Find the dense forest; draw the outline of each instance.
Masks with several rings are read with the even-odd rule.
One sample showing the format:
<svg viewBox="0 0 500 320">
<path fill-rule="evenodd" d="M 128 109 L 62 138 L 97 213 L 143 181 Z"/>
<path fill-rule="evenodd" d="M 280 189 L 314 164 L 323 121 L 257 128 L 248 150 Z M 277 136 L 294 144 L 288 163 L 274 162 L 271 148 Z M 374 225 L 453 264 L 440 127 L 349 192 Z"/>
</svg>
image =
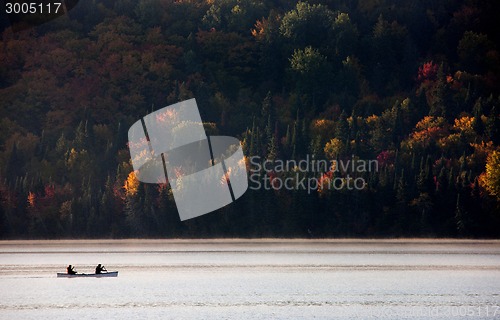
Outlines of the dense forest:
<svg viewBox="0 0 500 320">
<path fill-rule="evenodd" d="M 4 20 L 0 46 L 0 238 L 200 237 L 500 237 L 500 30 L 498 22 L 498 0 L 322 0 L 303 2 L 279 0 L 81 0 L 68 14 L 34 28 L 15 31 Z M 131 124 L 152 111 L 192 97 L 196 99 L 208 133 L 239 137 L 247 157 L 257 156 L 261 159 L 377 159 L 377 171 L 359 173 L 367 183 L 361 190 L 334 190 L 326 187 L 332 177 L 342 177 L 343 172 L 319 172 L 321 183 L 316 190 L 250 190 L 233 204 L 201 217 L 181 222 L 168 184 L 146 184 L 138 182 L 132 170 L 126 135 Z M 290 172 L 264 172 L 271 180 Z"/>
</svg>

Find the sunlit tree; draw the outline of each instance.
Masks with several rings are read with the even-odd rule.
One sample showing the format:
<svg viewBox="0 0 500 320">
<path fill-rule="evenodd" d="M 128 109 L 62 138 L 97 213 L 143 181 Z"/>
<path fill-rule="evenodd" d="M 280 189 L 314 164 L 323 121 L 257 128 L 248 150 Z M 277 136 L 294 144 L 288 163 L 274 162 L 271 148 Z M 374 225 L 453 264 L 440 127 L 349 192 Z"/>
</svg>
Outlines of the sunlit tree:
<svg viewBox="0 0 500 320">
<path fill-rule="evenodd" d="M 500 201 L 500 151 L 493 151 L 488 157 L 487 159 L 485 176 L 483 178 L 486 189 L 491 195 L 495 197 Z"/>
</svg>

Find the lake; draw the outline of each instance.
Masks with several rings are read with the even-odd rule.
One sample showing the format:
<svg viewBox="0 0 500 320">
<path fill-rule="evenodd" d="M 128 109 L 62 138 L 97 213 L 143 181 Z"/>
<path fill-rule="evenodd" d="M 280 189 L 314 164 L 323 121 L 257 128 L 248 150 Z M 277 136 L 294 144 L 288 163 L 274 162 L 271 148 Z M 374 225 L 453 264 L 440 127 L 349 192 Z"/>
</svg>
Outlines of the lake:
<svg viewBox="0 0 500 320">
<path fill-rule="evenodd" d="M 0 319 L 228 319 L 500 319 L 500 241 L 438 240 L 293 240 L 270 239 L 253 240 L 230 239 L 226 240 L 76 240 L 54 241 L 0 241 Z M 56 278 L 56 272 L 64 272 L 67 265 L 72 264 L 78 272 L 92 273 L 98 263 L 104 264 L 109 271 L 119 270 L 118 278 Z"/>
</svg>

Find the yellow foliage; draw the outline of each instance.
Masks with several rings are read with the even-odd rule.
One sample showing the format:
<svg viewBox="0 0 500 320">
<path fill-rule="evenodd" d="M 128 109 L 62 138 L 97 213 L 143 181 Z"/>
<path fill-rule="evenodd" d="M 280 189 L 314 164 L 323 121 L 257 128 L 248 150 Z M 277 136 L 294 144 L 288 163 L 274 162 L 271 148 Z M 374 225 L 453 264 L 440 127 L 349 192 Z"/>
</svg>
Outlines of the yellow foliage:
<svg viewBox="0 0 500 320">
<path fill-rule="evenodd" d="M 370 126 L 372 127 L 373 126 L 378 122 L 379 118 L 377 115 L 373 115 L 366 118 L 366 123 Z"/>
<path fill-rule="evenodd" d="M 83 167 L 88 164 L 89 159 L 88 158 L 88 152 L 84 149 L 80 151 L 76 151 L 73 147 L 68 153 L 67 151 L 67 156 L 66 165 L 70 168 L 74 168 Z"/>
<path fill-rule="evenodd" d="M 313 121 L 313 127 L 321 127 L 325 125 L 327 120 L 325 119 L 318 119 Z"/>
<path fill-rule="evenodd" d="M 481 175 L 481 179 L 486 189 L 491 195 L 496 197 L 500 202 L 500 151 L 494 151 L 487 157 L 486 170 L 485 175 Z"/>
<path fill-rule="evenodd" d="M 336 156 L 342 152 L 344 146 L 343 145 L 342 141 L 337 138 L 334 138 L 327 142 L 324 148 L 324 152 L 327 157 L 327 158 L 331 160 L 336 158 Z"/>
<path fill-rule="evenodd" d="M 444 118 L 440 117 L 426 116 L 416 124 L 415 128 L 419 130 L 423 130 L 431 128 L 439 127 L 443 127 L 446 122 Z"/>
<path fill-rule="evenodd" d="M 454 138 L 450 139 L 442 139 L 447 133 L 447 127 L 446 120 L 441 117 L 426 116 L 415 125 L 415 130 L 410 136 L 406 143 L 409 148 L 412 149 L 419 148 L 424 149 L 430 146 L 433 142 L 437 142 L 441 147 L 445 147 L 449 143 L 456 142 Z"/>
<path fill-rule="evenodd" d="M 444 130 L 438 127 L 431 127 L 426 129 L 412 133 L 409 141 L 408 142 L 408 146 L 412 149 L 419 147 L 420 148 L 427 148 L 432 142 L 440 139 L 444 134 Z"/>
<path fill-rule="evenodd" d="M 317 119 L 312 122 L 311 127 L 311 132 L 315 135 L 319 135 L 323 137 L 328 137 L 332 136 L 335 130 L 335 122 L 331 120 L 325 119 Z"/>
<path fill-rule="evenodd" d="M 132 196 L 136 194 L 138 189 L 139 184 L 139 180 L 138 180 L 134 171 L 133 171 L 131 172 L 130 172 L 125 182 L 123 187 L 125 191 L 127 196 Z"/>
<path fill-rule="evenodd" d="M 461 147 L 462 142 L 459 134 L 455 133 L 445 136 L 438 141 L 438 145 L 441 149 L 446 151 L 447 152 L 451 152 L 452 150 L 456 150 Z"/>
<path fill-rule="evenodd" d="M 78 155 L 77 151 L 73 148 L 72 148 L 69 153 L 67 159 L 67 163 L 68 167 L 72 167 L 76 161 Z"/>
<path fill-rule="evenodd" d="M 352 127 L 354 123 L 359 127 L 363 126 L 364 122 L 364 120 L 363 118 L 359 116 L 355 118 L 354 118 L 351 116 L 347 118 L 349 125 L 350 126 Z"/>
<path fill-rule="evenodd" d="M 473 125 L 474 117 L 465 116 L 454 120 L 454 124 L 453 128 L 456 130 L 461 131 L 465 133 L 472 133 L 473 131 Z"/>
</svg>

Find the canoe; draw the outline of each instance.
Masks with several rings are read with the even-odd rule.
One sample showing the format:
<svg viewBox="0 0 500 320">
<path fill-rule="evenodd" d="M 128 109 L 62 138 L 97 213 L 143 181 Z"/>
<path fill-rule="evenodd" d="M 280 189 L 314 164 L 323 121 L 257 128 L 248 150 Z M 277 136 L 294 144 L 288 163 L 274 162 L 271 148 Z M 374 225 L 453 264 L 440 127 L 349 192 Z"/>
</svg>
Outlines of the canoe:
<svg viewBox="0 0 500 320">
<path fill-rule="evenodd" d="M 112 272 L 106 272 L 99 274 L 94 274 L 96 273 L 90 274 L 81 273 L 73 274 L 61 273 L 57 273 L 57 277 L 66 278 L 88 277 L 94 277 L 98 278 L 103 277 L 117 277 L 118 275 L 118 271 L 114 271 Z"/>
</svg>

